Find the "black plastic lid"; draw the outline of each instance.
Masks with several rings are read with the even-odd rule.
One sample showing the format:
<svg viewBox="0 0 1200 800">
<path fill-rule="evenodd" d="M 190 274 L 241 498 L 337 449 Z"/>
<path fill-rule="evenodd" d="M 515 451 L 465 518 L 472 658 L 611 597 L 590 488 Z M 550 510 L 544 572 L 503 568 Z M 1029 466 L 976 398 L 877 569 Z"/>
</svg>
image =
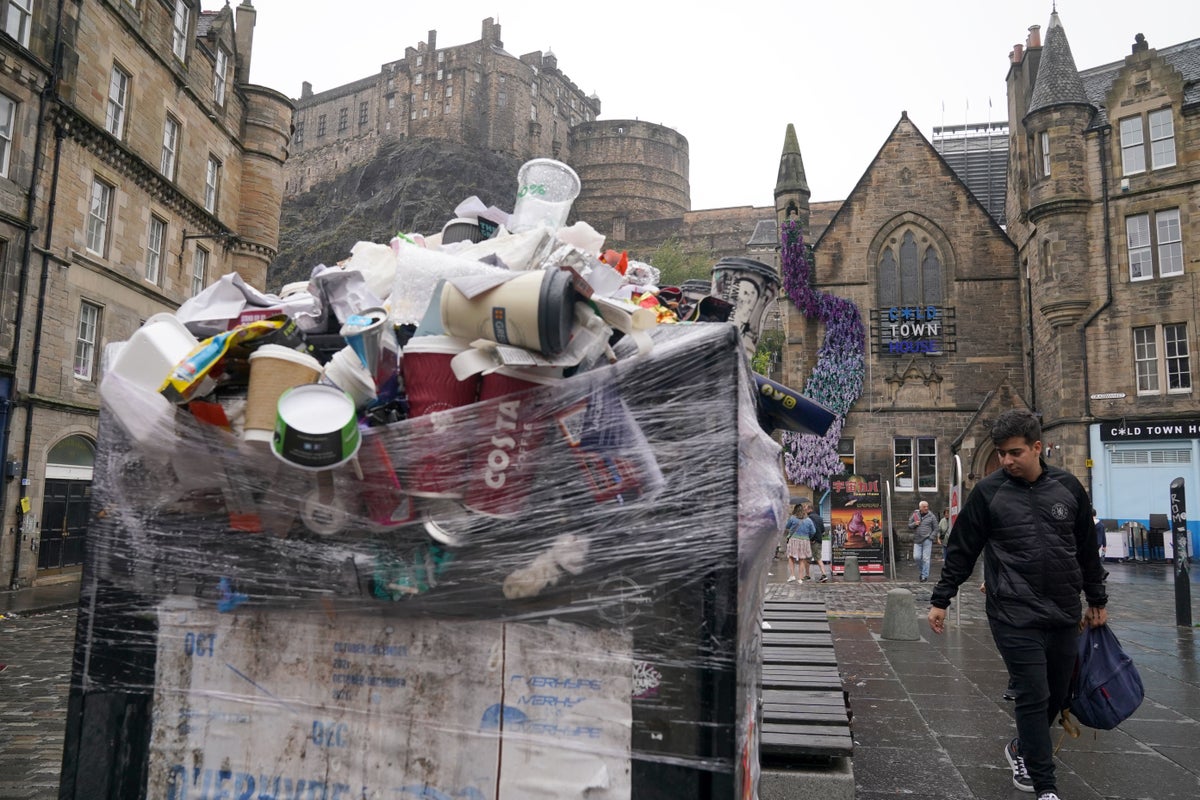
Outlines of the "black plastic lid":
<svg viewBox="0 0 1200 800">
<path fill-rule="evenodd" d="M 539 293 L 538 318 L 538 331 L 541 350 L 544 354 L 551 356 L 557 355 L 565 349 L 570 339 L 574 318 L 575 289 L 572 284 L 571 274 L 564 269 L 547 270 L 542 282 Z"/>
</svg>

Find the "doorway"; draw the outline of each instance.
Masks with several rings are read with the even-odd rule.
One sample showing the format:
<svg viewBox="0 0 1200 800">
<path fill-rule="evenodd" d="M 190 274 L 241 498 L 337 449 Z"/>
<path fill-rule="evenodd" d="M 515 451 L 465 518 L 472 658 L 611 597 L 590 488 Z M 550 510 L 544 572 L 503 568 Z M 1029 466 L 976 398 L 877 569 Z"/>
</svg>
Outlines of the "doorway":
<svg viewBox="0 0 1200 800">
<path fill-rule="evenodd" d="M 86 437 L 75 435 L 62 440 L 52 448 L 48 456 L 44 488 L 38 556 L 38 571 L 52 571 L 83 564 L 90 506 L 94 457 L 94 447 Z"/>
</svg>

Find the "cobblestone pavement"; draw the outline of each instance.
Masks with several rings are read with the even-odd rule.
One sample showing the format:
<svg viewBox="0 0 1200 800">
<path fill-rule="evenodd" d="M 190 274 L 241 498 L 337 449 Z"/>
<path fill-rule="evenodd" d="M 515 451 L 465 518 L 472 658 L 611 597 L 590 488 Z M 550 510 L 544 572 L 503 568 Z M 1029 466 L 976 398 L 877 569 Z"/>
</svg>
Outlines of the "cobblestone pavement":
<svg viewBox="0 0 1200 800">
<path fill-rule="evenodd" d="M 0 800 L 49 800 L 57 797 L 60 773 L 76 614 L 73 609 L 30 615 L 0 617 L 0 662 L 8 665 L 0 674 Z"/>
</svg>

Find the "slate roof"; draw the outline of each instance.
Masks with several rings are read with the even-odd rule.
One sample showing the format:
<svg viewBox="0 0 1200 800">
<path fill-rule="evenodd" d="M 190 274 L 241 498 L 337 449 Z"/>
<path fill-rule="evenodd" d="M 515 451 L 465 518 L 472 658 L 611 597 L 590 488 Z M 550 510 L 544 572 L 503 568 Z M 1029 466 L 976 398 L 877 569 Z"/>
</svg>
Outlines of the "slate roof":
<svg viewBox="0 0 1200 800">
<path fill-rule="evenodd" d="M 1157 49 L 1157 55 L 1183 76 L 1184 86 L 1183 108 L 1188 108 L 1200 104 L 1200 38 Z M 1101 127 L 1110 123 L 1107 113 L 1107 96 L 1117 76 L 1126 64 L 1123 60 L 1085 70 L 1079 74 L 1089 100 L 1098 111 L 1091 127 Z"/>
<path fill-rule="evenodd" d="M 748 242 L 746 243 L 748 247 L 770 247 L 779 245 L 779 239 L 775 219 L 769 220 L 761 220 L 757 222 L 753 233 Z"/>
<path fill-rule="evenodd" d="M 1054 106 L 1068 104 L 1091 105 L 1073 58 L 1068 40 L 1056 11 L 1051 16 L 1028 112 L 1031 113 Z"/>
<path fill-rule="evenodd" d="M 203 38 L 207 36 L 215 21 L 219 11 L 202 11 L 199 16 L 195 34 L 196 38 Z"/>
</svg>

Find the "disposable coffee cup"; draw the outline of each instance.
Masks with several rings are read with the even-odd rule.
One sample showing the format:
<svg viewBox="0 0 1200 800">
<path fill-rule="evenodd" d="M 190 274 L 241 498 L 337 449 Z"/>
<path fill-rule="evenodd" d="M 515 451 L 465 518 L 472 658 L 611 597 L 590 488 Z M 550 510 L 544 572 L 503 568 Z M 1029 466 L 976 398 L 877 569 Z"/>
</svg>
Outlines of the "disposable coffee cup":
<svg viewBox="0 0 1200 800">
<path fill-rule="evenodd" d="M 531 399 L 527 390 L 561 381 L 561 371 L 557 374 L 500 368 L 481 377 L 480 400 L 498 400 L 481 406 L 479 415 L 481 439 L 472 449 L 469 461 L 469 477 L 462 504 L 472 511 L 489 516 L 507 518 L 519 516 L 528 506 L 537 470 L 536 458 L 549 422 L 545 417 L 539 420 L 532 414 Z"/>
<path fill-rule="evenodd" d="M 733 311 L 730 320 L 736 325 L 748 358 L 754 355 L 765 318 L 765 311 L 774 303 L 781 284 L 780 276 L 772 267 L 752 259 L 737 257 L 727 257 L 719 260 L 712 270 L 712 295 L 733 304 Z"/>
<path fill-rule="evenodd" d="M 276 427 L 277 403 L 282 394 L 292 387 L 314 383 L 322 375 L 322 368 L 319 362 L 311 356 L 283 346 L 267 344 L 258 348 L 250 356 L 250 374 L 243 435 L 245 441 L 270 442 Z"/>
<path fill-rule="evenodd" d="M 279 398 L 272 446 L 272 450 L 278 458 L 294 466 L 310 470 L 327 470 L 344 464 L 356 455 L 361 442 L 353 400 L 338 388 L 316 383 L 287 389 Z"/>
<path fill-rule="evenodd" d="M 367 309 L 349 316 L 341 327 L 340 334 L 365 366 L 368 372 L 373 375 L 377 367 L 383 346 L 383 337 L 387 334 L 388 314 L 383 307 Z"/>
<path fill-rule="evenodd" d="M 477 243 L 487 238 L 476 220 L 465 218 L 455 218 L 447 222 L 443 227 L 441 233 L 441 244 L 446 245 L 464 241 Z"/>
<path fill-rule="evenodd" d="M 553 269 L 524 272 L 498 286 L 469 298 L 449 282 L 444 285 L 441 297 L 442 326 L 450 334 L 471 341 L 481 338 L 554 356 L 562 352 L 568 344 L 573 326 L 575 293 L 569 271 Z"/>
<path fill-rule="evenodd" d="M 569 215 L 573 202 L 580 192 L 581 182 L 575 171 L 564 163 L 552 159 L 540 158 L 526 162 L 518 171 L 518 196 L 507 227 L 515 234 L 543 226 L 555 231 L 564 226 Z"/>
<path fill-rule="evenodd" d="M 424 497 L 458 497 L 462 496 L 463 468 L 466 454 L 457 431 L 452 430 L 443 412 L 476 402 L 480 377 L 476 375 L 460 382 L 454 374 L 451 363 L 455 355 L 469 348 L 466 341 L 447 336 L 419 336 L 409 340 L 402 351 L 401 370 L 409 407 L 409 438 L 413 463 L 407 470 L 411 477 L 408 488 L 411 494 Z"/>
<path fill-rule="evenodd" d="M 350 346 L 336 352 L 324 368 L 322 382 L 335 386 L 343 391 L 354 400 L 356 408 L 363 409 L 372 403 L 377 397 L 376 387 L 373 378 L 367 371 L 356 353 Z"/>
<path fill-rule="evenodd" d="M 453 357 L 469 348 L 469 342 L 449 336 L 420 336 L 410 339 L 403 349 L 401 360 L 401 371 L 409 406 L 409 417 L 417 417 L 470 404 L 476 401 L 479 380 L 477 375 L 460 382 L 454 374 L 451 364 Z"/>
</svg>

